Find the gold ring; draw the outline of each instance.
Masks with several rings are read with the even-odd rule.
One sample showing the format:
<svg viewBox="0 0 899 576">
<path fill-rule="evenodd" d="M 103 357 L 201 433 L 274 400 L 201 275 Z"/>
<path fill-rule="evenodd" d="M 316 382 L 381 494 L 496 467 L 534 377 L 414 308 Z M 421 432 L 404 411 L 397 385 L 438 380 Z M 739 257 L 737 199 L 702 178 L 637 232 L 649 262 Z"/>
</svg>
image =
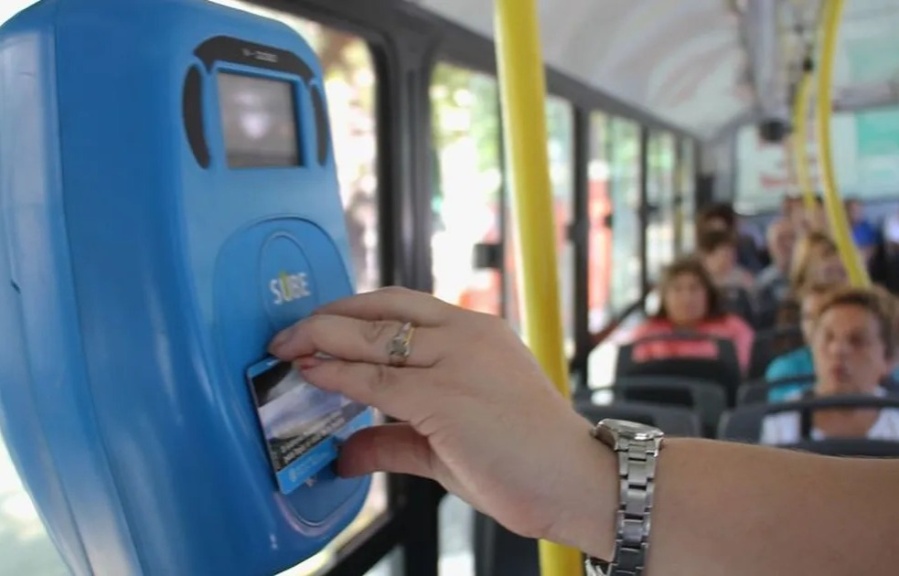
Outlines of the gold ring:
<svg viewBox="0 0 899 576">
<path fill-rule="evenodd" d="M 389 365 L 399 367 L 405 366 L 407 360 L 411 353 L 411 341 L 415 327 L 409 322 L 405 322 L 398 332 L 389 343 L 388 348 L 388 353 Z"/>
</svg>

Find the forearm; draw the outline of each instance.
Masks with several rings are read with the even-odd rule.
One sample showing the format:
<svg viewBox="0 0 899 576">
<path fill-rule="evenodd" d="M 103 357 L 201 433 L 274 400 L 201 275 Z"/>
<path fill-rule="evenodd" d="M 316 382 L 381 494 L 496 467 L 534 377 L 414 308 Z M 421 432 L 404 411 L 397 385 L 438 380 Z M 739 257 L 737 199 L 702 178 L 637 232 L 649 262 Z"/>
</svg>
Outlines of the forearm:
<svg viewBox="0 0 899 576">
<path fill-rule="evenodd" d="M 826 458 L 766 448 L 706 441 L 668 439 L 659 460 L 646 576 L 747 575 L 767 574 L 831 576 L 850 574 L 882 575 L 893 574 L 899 564 L 899 546 L 894 545 L 899 518 L 899 499 L 893 497 L 899 484 L 899 464 L 892 462 Z M 589 514 L 604 521 L 590 535 L 571 543 L 588 553 L 607 558 L 614 542 L 614 515 L 618 493 L 604 479 L 616 481 L 615 459 L 603 455 L 594 459 L 596 475 L 602 467 L 602 494 L 615 493 L 601 509 L 593 508 Z"/>
</svg>

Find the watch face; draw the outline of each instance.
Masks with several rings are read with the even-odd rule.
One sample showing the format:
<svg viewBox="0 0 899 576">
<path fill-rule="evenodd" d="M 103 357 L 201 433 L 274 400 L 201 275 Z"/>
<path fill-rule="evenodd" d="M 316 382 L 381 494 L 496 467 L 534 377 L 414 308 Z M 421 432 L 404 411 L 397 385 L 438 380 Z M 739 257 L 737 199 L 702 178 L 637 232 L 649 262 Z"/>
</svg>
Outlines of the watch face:
<svg viewBox="0 0 899 576">
<path fill-rule="evenodd" d="M 659 429 L 643 424 L 627 421 L 611 419 L 605 419 L 600 422 L 600 426 L 606 427 L 617 433 L 629 438 L 637 440 L 649 440 L 662 437 L 662 433 Z"/>
</svg>

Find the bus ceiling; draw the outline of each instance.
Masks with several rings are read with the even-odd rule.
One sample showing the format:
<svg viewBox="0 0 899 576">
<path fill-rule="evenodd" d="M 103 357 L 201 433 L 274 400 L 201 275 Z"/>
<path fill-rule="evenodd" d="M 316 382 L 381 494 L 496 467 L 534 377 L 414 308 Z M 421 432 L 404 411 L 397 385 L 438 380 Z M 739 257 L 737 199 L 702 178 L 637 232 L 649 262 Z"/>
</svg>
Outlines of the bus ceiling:
<svg viewBox="0 0 899 576">
<path fill-rule="evenodd" d="M 637 3 L 630 0 L 543 0 L 539 3 L 544 54 L 547 65 L 614 97 L 629 102 L 706 141 L 733 136 L 743 125 L 777 120 L 789 128 L 793 94 L 804 62 L 815 51 L 819 25 L 821 0 L 643 0 Z M 840 60 L 851 60 L 873 52 L 882 63 L 868 70 L 863 79 L 839 66 L 836 72 L 833 103 L 835 112 L 853 112 L 899 104 L 899 61 L 894 66 L 885 55 L 896 51 L 877 50 L 874 46 L 891 44 L 899 15 L 896 6 L 882 0 L 853 0 L 846 8 L 840 33 Z M 493 12 L 483 0 L 414 0 L 415 4 L 476 33 L 492 39 L 494 35 Z"/>
</svg>

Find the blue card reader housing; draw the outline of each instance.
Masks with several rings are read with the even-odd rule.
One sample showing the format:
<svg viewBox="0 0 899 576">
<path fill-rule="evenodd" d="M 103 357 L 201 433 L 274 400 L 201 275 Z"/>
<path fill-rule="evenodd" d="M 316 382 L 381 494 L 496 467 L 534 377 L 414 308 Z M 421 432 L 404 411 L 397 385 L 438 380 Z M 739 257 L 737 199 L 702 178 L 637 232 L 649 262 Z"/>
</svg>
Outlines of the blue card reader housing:
<svg viewBox="0 0 899 576">
<path fill-rule="evenodd" d="M 0 245 L 0 424 L 12 457 L 52 537 L 74 575 L 271 575 L 312 556 L 354 519 L 368 494 L 369 478 L 339 479 L 326 469 L 312 482 L 285 496 L 278 491 L 245 379 L 246 368 L 263 357 L 272 335 L 328 302 L 354 293 L 348 246 L 330 136 L 322 74 L 314 53 L 296 32 L 281 23 L 200 0 L 41 0 L 0 27 Z"/>
</svg>

